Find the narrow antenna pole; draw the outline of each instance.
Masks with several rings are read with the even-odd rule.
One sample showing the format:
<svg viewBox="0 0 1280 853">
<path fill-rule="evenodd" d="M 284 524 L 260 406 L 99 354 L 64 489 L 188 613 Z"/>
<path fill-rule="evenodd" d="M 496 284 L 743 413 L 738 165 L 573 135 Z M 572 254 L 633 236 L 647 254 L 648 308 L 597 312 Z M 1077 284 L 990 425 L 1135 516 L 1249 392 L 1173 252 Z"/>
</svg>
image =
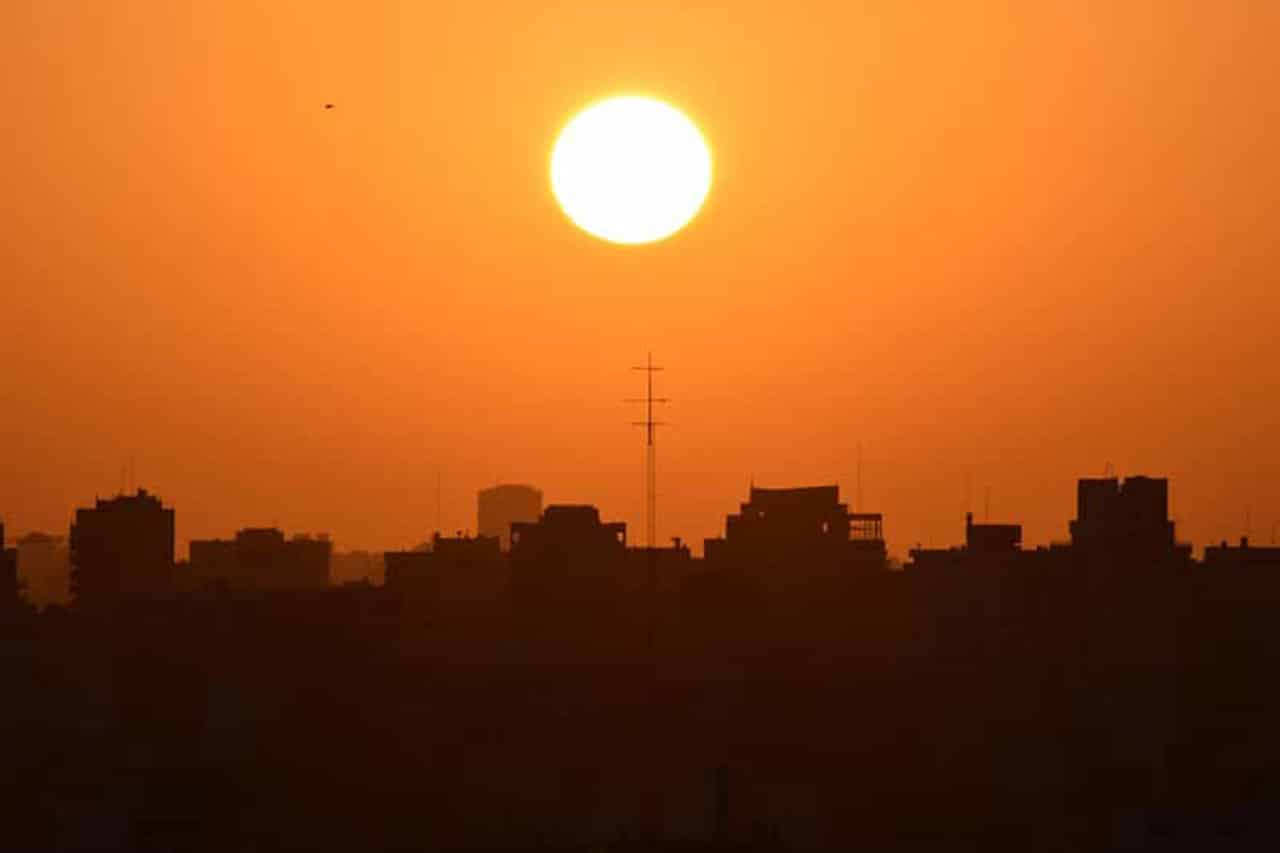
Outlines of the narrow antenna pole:
<svg viewBox="0 0 1280 853">
<path fill-rule="evenodd" d="M 666 424 L 654 419 L 654 405 L 670 402 L 667 398 L 654 397 L 653 386 L 653 374 L 664 369 L 653 364 L 651 351 L 645 365 L 631 368 L 646 373 L 646 395 L 642 398 L 630 398 L 625 402 L 645 404 L 645 420 L 632 422 L 634 426 L 644 426 L 646 431 L 646 502 L 647 524 L 647 546 L 651 549 L 656 547 L 656 448 L 655 439 L 656 427 Z"/>
<path fill-rule="evenodd" d="M 442 530 L 442 511 L 441 484 L 442 476 L 440 470 L 437 470 L 436 487 L 436 533 L 439 534 Z"/>
</svg>

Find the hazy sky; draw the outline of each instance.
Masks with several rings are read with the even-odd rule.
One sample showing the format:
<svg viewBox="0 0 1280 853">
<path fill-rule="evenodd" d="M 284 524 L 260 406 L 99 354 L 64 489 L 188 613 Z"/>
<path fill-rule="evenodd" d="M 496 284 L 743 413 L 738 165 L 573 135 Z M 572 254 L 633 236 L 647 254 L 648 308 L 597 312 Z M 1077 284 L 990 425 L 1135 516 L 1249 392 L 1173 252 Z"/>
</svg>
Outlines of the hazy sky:
<svg viewBox="0 0 1280 853">
<path fill-rule="evenodd" d="M 864 508 L 884 511 L 891 549 L 961 539 L 968 476 L 979 516 L 988 487 L 993 518 L 1024 522 L 1030 543 L 1065 537 L 1078 475 L 1168 474 L 1183 536 L 1199 542 L 1242 534 L 1249 505 L 1257 540 L 1280 518 L 1280 250 L 1276 236 L 1280 201 L 1280 4 L 1253 0 L 900 3 L 660 2 L 362 3 L 130 0 L 0 3 L 0 394 L 0 512 L 13 532 L 66 529 L 73 507 L 120 488 L 122 464 L 134 453 L 138 480 L 177 508 L 179 541 L 265 524 L 332 533 L 341 548 L 411 546 L 434 528 L 437 471 L 442 475 L 445 529 L 474 527 L 474 490 L 501 479 L 537 483 L 550 501 L 591 501 L 642 536 L 643 440 L 623 399 L 643 390 L 630 366 L 654 351 L 672 425 L 660 435 L 660 537 L 716 534 L 749 486 L 839 482 L 852 500 L 858 441 L 864 446 Z M 713 145 L 716 181 L 701 216 L 669 242 L 630 248 L 603 244 L 573 228 L 548 189 L 548 157 L 557 129 L 587 102 L 615 92 L 650 92 L 686 110 Z"/>
</svg>

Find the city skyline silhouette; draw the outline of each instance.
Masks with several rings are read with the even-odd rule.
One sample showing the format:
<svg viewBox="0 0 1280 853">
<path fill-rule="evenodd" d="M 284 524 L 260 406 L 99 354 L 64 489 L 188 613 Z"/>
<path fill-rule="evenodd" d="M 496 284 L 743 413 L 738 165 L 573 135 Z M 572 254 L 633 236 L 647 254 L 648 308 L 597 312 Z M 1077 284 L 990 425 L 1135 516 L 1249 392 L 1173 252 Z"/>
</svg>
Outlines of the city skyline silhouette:
<svg viewBox="0 0 1280 853">
<path fill-rule="evenodd" d="M 8 840 L 26 849 L 218 849 L 245 844 L 267 849 L 442 846 L 451 849 L 778 850 L 963 848 L 1177 849 L 1266 849 L 1280 834 L 1274 815 L 1276 742 L 1270 731 L 1280 696 L 1264 674 L 1280 640 L 1271 623 L 1280 597 L 1280 547 L 1220 542 L 1197 560 L 1169 516 L 1169 481 L 1139 476 L 1079 479 L 1068 542 L 1024 549 L 1020 524 L 965 518 L 963 543 L 913 551 L 904 565 L 888 558 L 882 514 L 849 508 L 836 487 L 752 488 L 697 558 L 681 540 L 660 548 L 629 543 L 627 527 L 588 505 L 548 504 L 531 520 L 535 488 L 491 489 L 477 501 L 477 516 L 511 515 L 508 537 L 435 534 L 423 548 L 385 554 L 385 581 L 334 579 L 330 540 L 249 527 L 231 538 L 193 543 L 191 560 L 175 560 L 175 509 L 143 488 L 78 509 L 68 536 L 71 601 L 34 608 L 20 574 L 22 550 L 4 548 L 0 565 L 0 625 L 7 643 L 0 679 L 13 688 L 0 731 L 20 783 L 9 790 Z M 22 546 L 46 559 L 55 537 L 24 537 Z"/>
<path fill-rule="evenodd" d="M 176 512 L 144 488 L 95 501 L 95 508 L 78 508 L 67 535 L 34 531 L 11 537 L 15 547 L 5 551 L 20 589 L 40 592 L 25 597 L 33 605 L 64 604 L 77 597 L 76 556 L 102 549 L 96 525 L 138 525 L 158 531 L 155 548 L 141 551 L 109 549 L 120 567 L 153 565 L 140 581 L 159 593 L 194 590 L 216 582 L 257 589 L 315 590 L 350 581 L 394 584 L 397 567 L 402 580 L 439 561 L 438 548 L 479 547 L 485 563 L 497 560 L 517 547 L 522 530 L 567 512 L 589 511 L 598 523 L 601 512 L 595 505 L 543 504 L 543 492 L 528 484 L 500 484 L 479 491 L 474 528 L 458 529 L 451 535 L 437 529 L 412 550 L 337 551 L 327 532 L 285 532 L 275 527 L 238 527 L 233 538 L 191 540 L 188 555 L 181 555 L 173 535 Z M 958 571 L 965 559 L 1004 556 L 1032 558 L 1090 548 L 1124 558 L 1127 539 L 1145 536 L 1182 566 L 1269 565 L 1280 560 L 1273 524 L 1269 541 L 1241 537 L 1194 544 L 1181 538 L 1171 512 L 1169 480 L 1138 475 L 1124 478 L 1111 474 L 1077 481 L 1076 518 L 1064 527 L 1068 535 L 1043 544 L 1024 543 L 1022 524 L 1014 517 L 993 524 L 988 507 L 979 521 L 971 510 L 965 513 L 961 537 L 938 547 L 918 544 L 900 556 L 887 549 L 884 513 L 850 510 L 837 485 L 773 488 L 750 485 L 749 500 L 727 516 L 722 533 L 705 538 L 699 546 L 686 545 L 686 537 L 671 537 L 671 547 L 696 564 L 713 565 L 730 553 L 756 560 L 770 551 L 769 539 L 757 540 L 741 533 L 767 517 L 783 517 L 808 504 L 795 523 L 768 535 L 804 538 L 815 524 L 822 527 L 822 537 L 853 549 L 838 561 L 850 575 L 914 569 Z M 613 523 L 619 545 L 637 553 L 668 548 L 628 542 L 626 522 Z M 334 571 L 331 567 L 352 559 L 366 563 L 349 576 Z M 379 568 L 388 554 L 396 560 L 390 572 Z M 117 511 L 140 521 L 111 521 Z M 0 549 L 8 544 L 0 525 Z M 1106 522 L 1109 514 L 1127 521 Z M 132 507 L 146 508 L 140 516 Z"/>
<path fill-rule="evenodd" d="M 1280 2 L 859 3 L 318 0 L 8 0 L 0 5 L 0 442 L 0 851 L 398 851 L 608 853 L 1267 851 L 1280 849 L 1280 487 L 1279 112 L 1275 109 Z"/>
<path fill-rule="evenodd" d="M 531 485 L 495 482 L 478 490 L 467 502 L 474 504 L 478 496 L 482 506 L 478 514 L 472 509 L 469 519 L 451 502 L 444 503 L 449 521 L 457 523 L 436 525 L 434 518 L 423 522 L 409 539 L 416 543 L 435 534 L 476 534 L 503 537 L 505 550 L 508 530 L 494 511 L 482 508 L 487 495 L 492 494 L 496 500 L 508 495 L 507 500 L 524 501 L 521 518 L 534 519 L 541 513 L 543 491 Z M 1264 515 L 1255 516 L 1254 507 L 1246 505 L 1242 510 L 1241 517 L 1234 525 L 1230 522 L 1203 540 L 1193 542 L 1197 555 L 1205 548 L 1222 542 L 1248 538 L 1258 544 L 1276 544 L 1280 519 L 1271 520 Z M 889 549 L 892 556 L 903 559 L 913 549 L 925 546 L 947 546 L 963 539 L 963 527 L 957 535 L 954 518 L 952 518 L 952 530 L 939 536 L 918 536 L 909 531 L 899 531 L 898 536 L 885 539 L 895 545 Z M 972 483 L 966 483 L 964 496 L 957 506 L 962 506 L 961 522 L 966 514 L 986 523 L 991 518 L 991 498 L 989 486 L 981 498 L 973 494 Z M 33 544 L 43 544 L 43 537 L 66 535 L 61 528 L 53 527 L 47 529 L 33 528 L 19 532 L 11 526 L 14 541 L 29 536 L 37 537 Z M 1027 540 L 1028 547 L 1047 546 L 1065 541 L 1069 531 L 1060 521 L 1055 531 L 1037 541 Z M 677 530 L 658 542 L 676 539 L 697 543 L 702 541 L 698 531 Z M 132 474 L 124 473 L 121 488 L 104 496 L 94 496 L 96 500 L 125 497 L 132 493 L 125 485 Z M 1105 470 L 1097 475 L 1080 475 L 1080 479 L 1125 479 L 1124 475 L 1117 475 L 1112 464 L 1108 463 Z M 1000 506 L 1002 516 L 1016 520 L 1021 532 L 1023 508 Z M 262 524 L 263 517 L 256 519 L 243 519 L 233 523 L 234 529 L 279 526 Z M 350 551 L 369 551 L 396 550 L 397 544 L 381 543 L 381 547 L 350 546 Z M 311 528 L 298 531 L 302 534 L 319 536 L 333 540 L 330 530 Z M 629 523 L 631 527 L 643 529 L 648 510 L 642 510 L 638 520 Z M 788 489 L 819 487 L 776 484 L 770 484 L 771 488 Z M 180 539 L 179 555 L 193 542 L 202 540 Z M 275 509 L 264 514 L 274 519 L 287 513 Z M 1179 523 L 1183 523 L 1181 515 L 1171 508 L 1171 517 Z M 748 477 L 752 490 L 758 485 L 755 474 Z M 522 492 L 537 493 L 536 502 L 528 503 L 535 498 L 523 496 Z M 841 485 L 828 480 L 831 488 L 840 489 Z M 409 542 L 400 542 L 397 547 L 405 548 Z M 573 502 L 551 501 L 553 505 Z M 639 475 L 632 471 L 632 479 Z M 1168 505 L 1174 506 L 1171 497 Z M 345 547 L 348 543 L 337 542 Z M 701 547 L 696 551 L 701 556 Z M 588 499 L 586 503 L 596 504 Z"/>
</svg>

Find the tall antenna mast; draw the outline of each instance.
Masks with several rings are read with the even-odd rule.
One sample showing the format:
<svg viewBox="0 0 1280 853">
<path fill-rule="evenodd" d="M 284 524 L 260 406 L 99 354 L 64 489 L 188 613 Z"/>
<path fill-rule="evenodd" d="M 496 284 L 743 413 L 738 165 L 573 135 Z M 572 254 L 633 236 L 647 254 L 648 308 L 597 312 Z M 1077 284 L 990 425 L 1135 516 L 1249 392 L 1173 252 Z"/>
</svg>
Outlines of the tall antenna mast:
<svg viewBox="0 0 1280 853">
<path fill-rule="evenodd" d="M 644 371 L 646 375 L 646 396 L 642 398 L 629 398 L 625 402 L 645 404 L 645 420 L 633 422 L 633 426 L 641 426 L 646 428 L 646 499 L 647 521 L 647 546 L 652 549 L 656 544 L 656 458 L 655 437 L 656 427 L 666 424 L 654 420 L 654 405 L 667 403 L 670 399 L 653 397 L 653 374 L 664 369 L 653 364 L 651 351 L 648 355 L 646 365 L 630 368 L 636 371 Z"/>
</svg>

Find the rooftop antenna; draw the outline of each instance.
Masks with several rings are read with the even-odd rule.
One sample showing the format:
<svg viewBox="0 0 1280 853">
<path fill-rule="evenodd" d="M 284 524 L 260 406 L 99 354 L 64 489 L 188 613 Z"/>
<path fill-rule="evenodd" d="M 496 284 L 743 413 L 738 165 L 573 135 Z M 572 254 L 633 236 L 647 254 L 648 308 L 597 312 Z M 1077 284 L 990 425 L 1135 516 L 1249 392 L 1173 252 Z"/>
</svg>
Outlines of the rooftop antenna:
<svg viewBox="0 0 1280 853">
<path fill-rule="evenodd" d="M 656 427 L 666 424 L 654 420 L 654 405 L 670 402 L 668 398 L 654 398 L 653 393 L 653 374 L 664 369 L 653 364 L 651 351 L 645 365 L 630 368 L 635 371 L 643 371 L 646 375 L 646 396 L 642 398 L 627 398 L 626 403 L 645 403 L 645 419 L 641 421 L 634 421 L 632 425 L 646 427 L 646 498 L 647 520 L 647 546 L 651 549 L 655 547 L 656 539 L 656 458 L 655 437 Z"/>
<path fill-rule="evenodd" d="M 436 518 L 435 531 L 438 535 L 442 529 L 442 491 L 441 486 L 442 476 L 441 471 L 437 468 L 436 487 Z"/>
<path fill-rule="evenodd" d="M 964 476 L 965 504 L 965 513 L 972 513 L 973 494 L 972 483 L 972 476 L 970 472 L 966 472 Z"/>
</svg>

